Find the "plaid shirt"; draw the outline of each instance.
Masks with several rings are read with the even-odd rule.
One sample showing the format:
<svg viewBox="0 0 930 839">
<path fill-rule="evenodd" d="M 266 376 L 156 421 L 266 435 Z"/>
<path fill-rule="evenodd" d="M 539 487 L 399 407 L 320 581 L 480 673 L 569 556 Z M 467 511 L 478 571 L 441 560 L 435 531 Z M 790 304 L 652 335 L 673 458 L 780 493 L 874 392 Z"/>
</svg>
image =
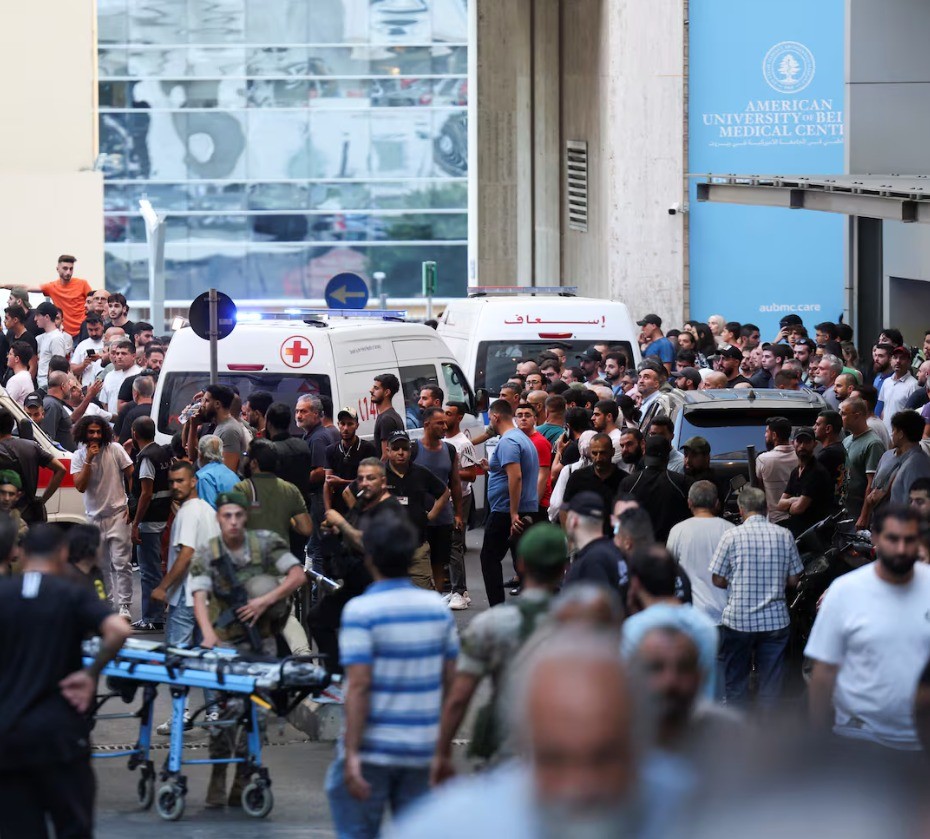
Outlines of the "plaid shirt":
<svg viewBox="0 0 930 839">
<path fill-rule="evenodd" d="M 800 574 L 803 568 L 792 533 L 780 526 L 769 523 L 763 515 L 753 515 L 740 526 L 726 532 L 721 539 L 710 565 L 710 572 L 728 580 L 728 600 L 720 621 L 727 627 L 740 632 L 768 632 L 782 629 L 790 624 L 785 595 L 787 576 Z"/>
</svg>

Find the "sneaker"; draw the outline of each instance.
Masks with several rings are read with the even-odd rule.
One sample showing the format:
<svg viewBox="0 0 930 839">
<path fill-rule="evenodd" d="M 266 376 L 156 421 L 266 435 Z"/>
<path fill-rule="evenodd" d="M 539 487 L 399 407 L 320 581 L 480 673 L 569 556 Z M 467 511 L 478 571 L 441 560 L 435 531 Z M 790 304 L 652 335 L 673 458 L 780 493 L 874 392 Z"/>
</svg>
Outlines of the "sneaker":
<svg viewBox="0 0 930 839">
<path fill-rule="evenodd" d="M 472 602 L 472 600 L 469 595 L 468 591 L 466 590 L 462 595 L 468 606 L 470 606 Z"/>
<path fill-rule="evenodd" d="M 156 733 L 161 736 L 169 736 L 171 732 L 171 721 L 170 719 L 156 727 Z M 184 711 L 184 722 L 183 727 L 185 731 L 191 730 L 193 726 L 189 711 Z"/>
<path fill-rule="evenodd" d="M 449 601 L 449 608 L 452 610 L 467 610 L 469 605 L 465 598 L 461 594 L 453 593 Z"/>
<path fill-rule="evenodd" d="M 449 603 L 454 593 L 450 592 L 449 593 L 443 594 L 441 596 L 444 602 Z"/>
<path fill-rule="evenodd" d="M 131 612 L 129 606 L 123 606 L 119 607 L 118 613 L 120 617 L 125 618 L 126 620 L 131 622 Z"/>
<path fill-rule="evenodd" d="M 141 619 L 130 624 L 133 629 L 138 632 L 153 632 L 158 631 L 158 627 L 153 622 L 143 619 Z"/>
</svg>

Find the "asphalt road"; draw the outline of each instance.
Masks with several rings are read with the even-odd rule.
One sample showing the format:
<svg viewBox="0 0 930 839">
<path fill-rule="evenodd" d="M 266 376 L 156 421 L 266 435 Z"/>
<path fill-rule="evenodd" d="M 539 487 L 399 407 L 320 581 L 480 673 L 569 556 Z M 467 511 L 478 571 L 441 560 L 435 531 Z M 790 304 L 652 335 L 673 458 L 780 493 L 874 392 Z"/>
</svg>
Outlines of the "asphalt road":
<svg viewBox="0 0 930 839">
<path fill-rule="evenodd" d="M 136 802 L 136 783 L 139 773 L 126 770 L 126 758 L 95 758 L 93 765 L 97 776 L 97 836 L 142 839 L 169 836 L 179 830 L 192 839 L 211 837 L 252 837 L 258 832 L 265 836 L 335 837 L 324 791 L 325 773 L 334 755 L 334 744 L 308 741 L 303 733 L 289 725 L 270 718 L 268 728 L 269 745 L 263 751 L 263 760 L 269 768 L 275 802 L 271 814 L 260 822 L 245 815 L 240 809 L 206 810 L 203 805 L 210 769 L 206 766 L 192 766 L 185 769 L 189 790 L 184 814 L 177 823 L 164 822 L 153 809 L 141 812 Z M 469 610 L 454 613 L 460 631 L 478 613 L 488 608 L 478 559 L 483 531 L 473 530 L 468 533 L 467 576 L 472 605 Z M 96 755 L 103 755 L 134 743 L 139 731 L 134 720 L 101 720 L 93 732 Z M 207 734 L 200 729 L 186 734 L 186 757 L 206 758 Z M 168 738 L 154 735 L 153 759 L 158 770 L 166 759 Z M 156 703 L 156 724 L 170 717 L 170 699 L 166 690 L 161 690 Z M 129 706 L 111 702 L 107 709 L 112 713 L 135 710 L 139 702 Z M 504 579 L 512 575 L 509 556 L 504 562 Z M 457 748 L 465 770 L 464 743 Z M 467 721 L 463 729 L 467 735 Z"/>
</svg>

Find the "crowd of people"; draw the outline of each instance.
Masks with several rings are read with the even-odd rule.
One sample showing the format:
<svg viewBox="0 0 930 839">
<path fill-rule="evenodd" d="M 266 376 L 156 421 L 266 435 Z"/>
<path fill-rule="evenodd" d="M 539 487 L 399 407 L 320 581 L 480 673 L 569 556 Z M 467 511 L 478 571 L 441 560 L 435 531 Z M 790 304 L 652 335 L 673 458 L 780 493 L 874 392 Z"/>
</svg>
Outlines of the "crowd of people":
<svg viewBox="0 0 930 839">
<path fill-rule="evenodd" d="M 624 347 L 594 345 L 570 359 L 558 343 L 516 366 L 487 408 L 485 433 L 470 437 L 461 430 L 470 405 L 448 400 L 438 383 L 426 383 L 404 417 L 392 407 L 401 385 L 391 372 L 374 377 L 369 396 L 377 411 L 372 441 L 360 438 L 358 411 L 309 392 L 288 405 L 269 392 L 209 384 L 179 416 L 182 428 L 169 445 L 158 444 L 149 408 L 165 348 L 148 324 L 128 324 L 120 296 L 71 289 L 73 262 L 64 257 L 33 319 L 44 337 L 36 354 L 27 339 L 30 317 L 19 304 L 8 308 L 9 391 L 71 456 L 71 472 L 89 521 L 64 535 L 43 522 L 36 475 L 43 465 L 54 473 L 45 497 L 57 491 L 65 470 L 0 408 L 0 733 L 0 835 L 35 835 L 36 812 L 90 831 L 93 798 L 86 721 L 96 677 L 131 632 L 163 631 L 169 645 L 232 645 L 250 654 L 323 652 L 327 669 L 345 684 L 345 727 L 325 784 L 339 837 L 377 837 L 388 809 L 395 837 L 474 836 L 485 830 L 519 836 L 672 836 L 712 784 L 744 784 L 743 769 L 753 765 L 779 711 L 803 718 L 843 766 L 885 767 L 913 779 L 923 774 L 930 737 L 930 566 L 930 460 L 923 443 L 930 418 L 930 336 L 916 353 L 893 328 L 877 337 L 870 369 L 860 365 L 845 324 L 817 323 L 813 340 L 798 316 L 787 316 L 771 342 L 761 344 L 759 328 L 716 317 L 663 333 L 659 316 L 643 317 L 639 364 Z M 697 435 L 674 447 L 676 408 L 688 390 L 717 388 L 810 389 L 824 401 L 812 427 L 771 415 L 752 481 L 735 495 L 715 471 L 709 441 Z M 870 531 L 877 559 L 837 579 L 824 597 L 808 640 L 793 634 L 789 603 L 804 568 L 795 537 L 837 511 Z M 488 605 L 459 631 L 454 613 L 472 609 L 465 558 L 468 527 L 483 526 L 480 568 Z M 207 807 L 239 806 L 248 769 L 240 763 L 230 788 L 226 764 L 211 766 Z M 787 684 L 792 654 L 809 660 L 809 713 L 798 713 L 798 689 Z M 211 728 L 211 758 L 244 753 L 244 738 Z M 208 695 L 206 721 L 236 720 L 243 709 L 228 697 Z M 477 775 L 451 781 L 466 759 L 453 749 L 464 722 Z M 102 633 L 101 651 L 88 671 L 80 667 L 79 643 L 89 632 Z M 486 475 L 485 516 L 476 516 L 476 480 Z M 24 675 L 36 657 L 45 662 L 34 686 Z M 134 604 L 132 562 L 139 568 L 141 600 Z"/>
</svg>

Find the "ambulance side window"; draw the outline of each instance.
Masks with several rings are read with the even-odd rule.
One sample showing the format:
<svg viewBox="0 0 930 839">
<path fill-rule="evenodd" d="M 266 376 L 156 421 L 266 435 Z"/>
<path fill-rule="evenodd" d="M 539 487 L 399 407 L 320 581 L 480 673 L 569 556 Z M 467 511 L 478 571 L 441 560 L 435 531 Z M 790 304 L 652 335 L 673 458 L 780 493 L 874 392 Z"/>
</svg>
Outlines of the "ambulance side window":
<svg viewBox="0 0 930 839">
<path fill-rule="evenodd" d="M 399 371 L 405 409 L 405 424 L 408 429 L 422 427 L 418 402 L 421 388 L 428 384 L 438 384 L 435 366 L 431 364 L 421 365 L 400 366 Z"/>
</svg>

